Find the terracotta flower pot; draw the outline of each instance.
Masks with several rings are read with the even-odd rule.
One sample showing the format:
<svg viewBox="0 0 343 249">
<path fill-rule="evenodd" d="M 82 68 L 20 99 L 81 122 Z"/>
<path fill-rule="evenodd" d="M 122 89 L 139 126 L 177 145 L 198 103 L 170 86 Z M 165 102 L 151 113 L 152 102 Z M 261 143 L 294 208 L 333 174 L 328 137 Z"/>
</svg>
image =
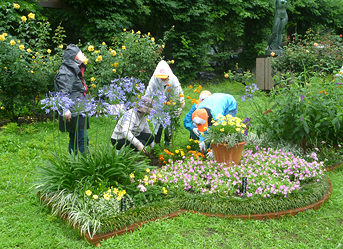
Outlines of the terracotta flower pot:
<svg viewBox="0 0 343 249">
<path fill-rule="evenodd" d="M 217 144 L 215 143 L 211 144 L 212 152 L 213 152 L 214 160 L 218 162 L 219 163 L 226 163 L 227 166 L 232 166 L 231 162 L 233 162 L 237 165 L 239 165 L 244 147 L 244 146 L 246 142 L 244 141 L 240 143 L 239 143 L 237 147 L 228 148 L 225 144 Z"/>
</svg>

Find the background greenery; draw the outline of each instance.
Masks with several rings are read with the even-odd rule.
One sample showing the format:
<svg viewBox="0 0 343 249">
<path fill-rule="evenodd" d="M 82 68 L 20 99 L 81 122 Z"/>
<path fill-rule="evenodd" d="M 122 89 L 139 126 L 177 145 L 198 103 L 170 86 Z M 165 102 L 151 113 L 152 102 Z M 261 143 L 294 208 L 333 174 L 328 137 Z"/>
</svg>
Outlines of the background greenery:
<svg viewBox="0 0 343 249">
<path fill-rule="evenodd" d="M 104 241 L 101 246 L 105 248 L 112 248 L 118 246 L 125 248 L 151 247 L 156 248 L 237 248 L 241 247 L 282 248 L 339 248 L 343 243 L 341 234 L 343 213 L 340 208 L 343 204 L 343 189 L 342 180 L 343 174 L 342 167 L 334 172 L 326 172 L 333 184 L 333 192 L 328 202 L 318 210 L 301 213 L 294 217 L 289 217 L 278 220 L 257 221 L 253 220 L 238 220 L 209 218 L 198 215 L 185 214 L 175 219 L 153 222 L 132 233 Z M 55 122 L 42 122 L 18 127 L 14 122 L 2 128 L 0 134 L 0 173 L 0 242 L 3 248 L 12 248 L 16 247 L 29 248 L 94 248 L 80 238 L 78 232 L 74 230 L 64 221 L 52 216 L 49 209 L 39 203 L 38 198 L 30 187 L 36 179 L 35 171 L 37 166 L 44 164 L 44 160 L 51 157 L 50 152 L 54 150 L 54 144 L 67 152 L 68 134 L 60 134 L 59 142 L 54 143 L 53 132 L 57 130 Z M 243 84 L 225 82 L 221 84 L 211 85 L 203 85 L 203 89 L 214 91 L 231 93 L 237 99 L 239 106 L 238 116 L 249 116 L 250 108 L 247 102 L 241 102 L 239 97 L 245 93 Z M 89 133 L 90 145 L 94 146 L 96 139 L 108 140 L 111 129 L 96 129 L 103 126 L 104 120 L 92 118 Z M 178 138 L 175 142 L 177 147 L 188 140 L 189 132 L 183 129 L 178 133 Z M 184 88 L 186 95 L 194 96 L 198 95 L 189 88 Z M 191 105 L 189 99 L 183 112 L 182 117 L 186 114 Z"/>
</svg>

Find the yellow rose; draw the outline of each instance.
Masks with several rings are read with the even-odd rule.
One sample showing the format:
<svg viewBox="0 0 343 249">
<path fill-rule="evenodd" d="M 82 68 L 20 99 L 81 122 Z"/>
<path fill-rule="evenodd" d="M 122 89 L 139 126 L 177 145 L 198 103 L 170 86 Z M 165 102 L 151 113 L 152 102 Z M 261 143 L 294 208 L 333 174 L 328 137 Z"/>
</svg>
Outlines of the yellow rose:
<svg viewBox="0 0 343 249">
<path fill-rule="evenodd" d="M 154 43 L 155 39 L 154 36 L 153 38 L 152 36 L 151 39 Z"/>
<path fill-rule="evenodd" d="M 112 56 L 115 56 L 116 55 L 116 51 L 114 50 L 111 51 Z"/>
<path fill-rule="evenodd" d="M 117 61 L 115 64 L 114 62 L 114 67 L 118 67 L 119 63 Z"/>
<path fill-rule="evenodd" d="M 0 35 L 0 41 L 4 41 L 5 40 L 5 36 L 4 35 Z"/>
<path fill-rule="evenodd" d="M 94 52 L 94 46 L 93 45 L 89 45 L 88 47 L 88 51 L 92 52 L 93 50 Z"/>
<path fill-rule="evenodd" d="M 140 31 L 136 31 L 138 32 L 136 33 L 140 35 L 142 33 Z"/>
<path fill-rule="evenodd" d="M 19 45 L 19 49 L 22 50 L 24 50 L 25 46 L 24 48 L 24 45 Z"/>
<path fill-rule="evenodd" d="M 102 45 L 106 45 L 106 43 L 104 42 L 102 42 Z"/>
<path fill-rule="evenodd" d="M 28 14 L 28 18 L 33 19 L 35 19 L 35 14 L 33 14 L 32 12 Z"/>
<path fill-rule="evenodd" d="M 124 27 L 123 31 L 125 32 L 126 30 Z"/>
<path fill-rule="evenodd" d="M 13 7 L 16 9 L 19 9 L 20 7 L 20 5 L 16 3 L 13 3 Z"/>
<path fill-rule="evenodd" d="M 28 48 L 26 51 L 29 53 L 31 52 L 31 49 Z"/>
<path fill-rule="evenodd" d="M 150 32 L 149 31 L 147 35 L 150 36 Z"/>
<path fill-rule="evenodd" d="M 171 60 L 171 64 L 174 64 L 175 61 L 173 60 Z"/>
<path fill-rule="evenodd" d="M 63 45 L 59 45 L 59 48 L 63 49 Z"/>
<path fill-rule="evenodd" d="M 122 46 L 122 50 L 125 50 L 127 48 L 124 46 Z"/>
<path fill-rule="evenodd" d="M 191 146 L 188 145 L 187 148 L 189 151 L 191 148 Z"/>
<path fill-rule="evenodd" d="M 26 22 L 27 20 L 26 16 L 22 16 L 21 19 L 21 21 Z"/>
<path fill-rule="evenodd" d="M 166 45 L 162 44 L 162 48 L 165 48 L 165 46 Z"/>
<path fill-rule="evenodd" d="M 113 73 L 116 73 L 116 69 L 112 69 Z"/>
<path fill-rule="evenodd" d="M 91 83 L 91 87 L 95 89 L 96 87 L 97 86 L 93 83 L 92 85 Z"/>
<path fill-rule="evenodd" d="M 50 49 L 49 49 L 47 49 L 47 53 L 49 53 L 50 55 L 51 51 Z"/>
<path fill-rule="evenodd" d="M 96 62 L 97 62 L 102 60 L 102 56 L 100 55 L 99 55 L 96 60 Z"/>
</svg>

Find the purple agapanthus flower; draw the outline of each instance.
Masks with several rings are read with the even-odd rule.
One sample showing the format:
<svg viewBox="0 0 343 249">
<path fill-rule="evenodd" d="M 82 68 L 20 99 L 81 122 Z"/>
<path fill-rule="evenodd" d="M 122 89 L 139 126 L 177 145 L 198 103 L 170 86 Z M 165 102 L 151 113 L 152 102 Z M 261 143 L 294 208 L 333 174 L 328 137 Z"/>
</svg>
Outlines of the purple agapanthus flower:
<svg viewBox="0 0 343 249">
<path fill-rule="evenodd" d="M 305 97 L 305 95 L 301 95 L 301 101 L 303 101 Z"/>
</svg>

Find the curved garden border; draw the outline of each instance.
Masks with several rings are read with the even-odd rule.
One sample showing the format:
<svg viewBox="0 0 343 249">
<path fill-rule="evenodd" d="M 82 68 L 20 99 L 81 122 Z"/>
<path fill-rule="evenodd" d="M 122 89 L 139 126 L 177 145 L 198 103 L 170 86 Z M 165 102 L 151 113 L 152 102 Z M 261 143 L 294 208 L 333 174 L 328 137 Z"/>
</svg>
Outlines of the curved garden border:
<svg viewBox="0 0 343 249">
<path fill-rule="evenodd" d="M 186 212 L 202 214 L 208 217 L 231 218 L 239 218 L 244 220 L 249 219 L 259 220 L 268 219 L 279 219 L 282 217 L 290 216 L 294 216 L 297 214 L 311 209 L 316 210 L 321 206 L 328 200 L 330 196 L 332 191 L 332 186 L 331 181 L 327 176 L 328 182 L 328 190 L 326 194 L 320 199 L 314 203 L 301 208 L 292 209 L 284 211 L 273 212 L 269 213 L 258 214 L 246 215 L 234 215 L 214 214 L 195 211 L 191 211 L 183 209 L 177 211 L 157 218 L 152 219 L 148 221 L 142 221 L 125 227 L 121 229 L 106 233 L 102 234 L 97 234 L 92 237 L 87 234 L 86 233 L 85 237 L 87 241 L 94 245 L 99 246 L 99 241 L 110 238 L 115 236 L 119 236 L 129 232 L 133 232 L 133 231 L 149 222 L 161 219 L 170 218 L 174 218 L 181 214 Z"/>
</svg>

